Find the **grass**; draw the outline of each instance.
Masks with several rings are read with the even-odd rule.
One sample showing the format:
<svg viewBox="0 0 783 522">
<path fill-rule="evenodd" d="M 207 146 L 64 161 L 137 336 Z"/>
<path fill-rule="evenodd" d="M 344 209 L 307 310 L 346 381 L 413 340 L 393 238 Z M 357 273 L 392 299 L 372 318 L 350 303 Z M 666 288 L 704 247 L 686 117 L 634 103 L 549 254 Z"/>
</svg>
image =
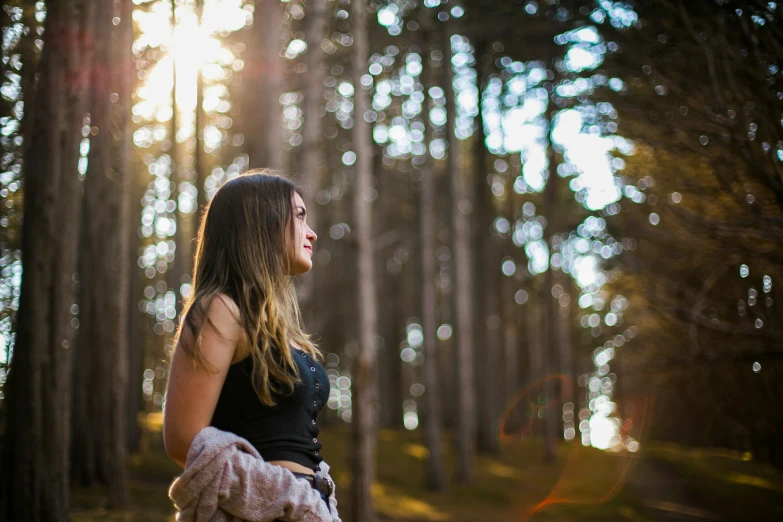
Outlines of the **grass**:
<svg viewBox="0 0 783 522">
<path fill-rule="evenodd" d="M 148 521 L 153 522 L 174 521 L 174 510 L 168 495 L 168 488 L 172 480 L 182 469 L 166 457 L 161 444 L 153 440 L 149 448 L 142 454 L 133 455 L 130 460 L 130 506 L 125 511 L 107 510 L 108 494 L 106 487 L 100 486 L 85 488 L 74 487 L 72 491 L 71 506 L 71 522 L 95 522 L 99 521 L 120 522 Z"/>
<path fill-rule="evenodd" d="M 715 512 L 721 513 L 731 520 L 783 520 L 783 474 L 771 466 L 753 461 L 749 453 L 744 454 L 721 449 L 695 448 L 687 448 L 672 444 L 660 444 L 652 447 L 647 451 L 647 455 L 663 460 L 678 472 L 694 497 L 706 505 L 710 505 Z"/>
<path fill-rule="evenodd" d="M 474 483 L 470 486 L 458 486 L 454 479 L 454 452 L 449 440 L 445 440 L 447 474 L 449 478 L 449 492 L 441 494 L 426 491 L 424 469 L 427 450 L 421 444 L 421 432 L 383 430 L 379 435 L 377 477 L 373 490 L 375 505 L 383 522 L 453 521 L 458 522 L 512 521 L 551 522 L 592 522 L 632 520 L 646 521 L 638 498 L 624 486 L 635 461 L 627 456 L 614 455 L 576 444 L 559 446 L 556 461 L 549 465 L 542 464 L 540 445 L 534 440 L 516 440 L 503 443 L 500 454 L 477 457 Z M 783 485 L 780 473 L 751 461 L 668 446 L 652 448 L 644 454 L 670 462 L 695 488 L 701 500 L 717 507 L 714 511 L 736 514 L 747 513 L 749 503 L 771 506 L 769 513 L 781 513 L 780 501 Z M 122 512 L 107 512 L 104 488 L 74 489 L 71 518 L 74 522 L 111 521 L 173 521 L 173 509 L 167 497 L 168 484 L 180 470 L 164 456 L 158 434 L 150 434 L 147 451 L 132 458 L 131 508 Z M 324 456 L 332 467 L 332 475 L 336 482 L 340 514 L 344 520 L 349 520 L 350 478 L 347 462 L 350 440 L 347 426 L 326 428 L 319 437 L 324 444 Z"/>
</svg>

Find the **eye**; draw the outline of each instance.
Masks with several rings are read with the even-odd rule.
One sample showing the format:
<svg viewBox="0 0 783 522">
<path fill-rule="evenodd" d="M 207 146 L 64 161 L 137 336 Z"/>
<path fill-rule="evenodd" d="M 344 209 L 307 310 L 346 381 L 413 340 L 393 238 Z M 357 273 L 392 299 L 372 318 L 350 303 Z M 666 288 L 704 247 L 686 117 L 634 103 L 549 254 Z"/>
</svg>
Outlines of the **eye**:
<svg viewBox="0 0 783 522">
<path fill-rule="evenodd" d="M 305 216 L 305 214 L 304 212 L 301 212 L 297 213 L 296 217 L 301 220 L 304 220 Z"/>
</svg>

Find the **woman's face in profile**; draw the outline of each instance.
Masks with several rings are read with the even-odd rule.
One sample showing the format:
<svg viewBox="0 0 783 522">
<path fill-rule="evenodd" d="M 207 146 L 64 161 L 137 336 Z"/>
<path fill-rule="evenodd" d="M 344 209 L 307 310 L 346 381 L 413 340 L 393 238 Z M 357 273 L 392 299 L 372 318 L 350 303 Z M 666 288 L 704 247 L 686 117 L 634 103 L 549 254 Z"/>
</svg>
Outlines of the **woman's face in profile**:
<svg viewBox="0 0 783 522">
<path fill-rule="evenodd" d="M 298 193 L 294 193 L 293 202 L 294 211 L 293 228 L 293 245 L 291 245 L 292 255 L 293 259 L 291 275 L 298 275 L 308 272 L 312 267 L 313 244 L 317 238 L 316 234 L 308 225 L 306 220 L 307 218 L 306 207 L 302 198 Z"/>
</svg>

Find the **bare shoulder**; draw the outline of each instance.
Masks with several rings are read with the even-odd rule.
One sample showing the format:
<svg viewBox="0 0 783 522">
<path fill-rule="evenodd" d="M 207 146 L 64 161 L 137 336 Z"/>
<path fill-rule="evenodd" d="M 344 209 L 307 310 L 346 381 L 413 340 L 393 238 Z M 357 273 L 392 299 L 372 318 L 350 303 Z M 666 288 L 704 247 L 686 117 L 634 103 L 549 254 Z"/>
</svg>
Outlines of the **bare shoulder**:
<svg viewBox="0 0 783 522">
<path fill-rule="evenodd" d="M 232 298 L 226 294 L 220 293 L 213 298 L 210 304 L 209 311 L 210 315 L 214 312 L 215 314 L 230 316 L 225 318 L 229 319 L 233 319 L 235 322 L 240 323 L 240 311 L 238 306 Z"/>
<path fill-rule="evenodd" d="M 232 298 L 224 294 L 218 294 L 210 302 L 207 309 L 207 317 L 210 325 L 216 329 L 218 334 L 226 340 L 238 343 L 242 337 L 242 327 L 240 311 L 238 306 Z"/>
</svg>

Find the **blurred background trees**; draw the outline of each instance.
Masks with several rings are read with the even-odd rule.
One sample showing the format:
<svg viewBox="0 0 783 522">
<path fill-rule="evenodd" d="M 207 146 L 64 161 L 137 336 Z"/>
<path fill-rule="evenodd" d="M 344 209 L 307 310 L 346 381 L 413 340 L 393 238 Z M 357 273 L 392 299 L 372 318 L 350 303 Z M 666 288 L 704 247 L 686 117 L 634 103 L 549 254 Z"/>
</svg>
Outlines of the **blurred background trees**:
<svg viewBox="0 0 783 522">
<path fill-rule="evenodd" d="M 628 160 L 626 175 L 639 181 L 630 190 L 640 204 L 630 212 L 614 216 L 609 223 L 615 233 L 638 240 L 638 248 L 626 255 L 621 267 L 629 274 L 616 282 L 632 302 L 644 303 L 641 308 L 629 307 L 629 315 L 640 328 L 661 332 L 645 343 L 645 349 L 628 353 L 621 359 L 630 392 L 649 395 L 650 385 L 659 389 L 657 415 L 651 426 L 651 436 L 683 438 L 693 445 L 714 444 L 746 448 L 760 458 L 781 466 L 780 429 L 780 388 L 774 383 L 780 370 L 781 316 L 773 281 L 780 277 L 781 208 L 783 184 L 781 136 L 780 26 L 776 18 L 778 6 L 750 2 L 687 4 L 683 2 L 658 2 L 646 9 L 644 29 L 618 33 L 616 39 L 620 49 L 606 69 L 627 79 L 623 96 L 609 98 L 635 144 L 636 154 Z M 682 393 L 689 393 L 697 403 L 682 403 Z M 752 395 L 760 401 L 752 406 L 744 400 Z M 708 404 L 721 404 L 720 415 Z"/>
<path fill-rule="evenodd" d="M 27 520 L 46 519 L 68 507 L 67 482 L 109 484 L 113 506 L 126 502 L 125 452 L 144 451 L 153 435 L 139 426 L 162 409 L 167 372 L 166 359 L 189 284 L 195 232 L 203 208 L 223 182 L 256 166 L 280 169 L 305 188 L 309 218 L 318 234 L 313 271 L 298 280 L 306 326 L 320 341 L 332 388 L 323 422 L 351 423 L 355 431 L 351 512 L 371 521 L 375 439 L 380 428 L 421 430 L 427 450 L 427 485 L 438 491 L 473 481 L 476 452 L 498 453 L 505 438 L 542 438 L 543 461 L 553 461 L 561 443 L 635 452 L 649 439 L 750 451 L 754 458 L 783 467 L 780 355 L 783 327 L 779 303 L 783 230 L 780 7 L 776 2 L 552 0 L 525 1 L 419 0 L 116 0 L 112 2 L 10 0 L 0 10 L 3 35 L 0 110 L 0 417 L 3 452 L 0 499 L 3 516 Z M 442 459 L 448 450 L 456 453 L 457 477 L 446 476 Z M 651 419 L 639 418 L 646 402 L 653 403 Z M 443 447 L 441 433 L 451 433 L 453 446 Z"/>
</svg>

